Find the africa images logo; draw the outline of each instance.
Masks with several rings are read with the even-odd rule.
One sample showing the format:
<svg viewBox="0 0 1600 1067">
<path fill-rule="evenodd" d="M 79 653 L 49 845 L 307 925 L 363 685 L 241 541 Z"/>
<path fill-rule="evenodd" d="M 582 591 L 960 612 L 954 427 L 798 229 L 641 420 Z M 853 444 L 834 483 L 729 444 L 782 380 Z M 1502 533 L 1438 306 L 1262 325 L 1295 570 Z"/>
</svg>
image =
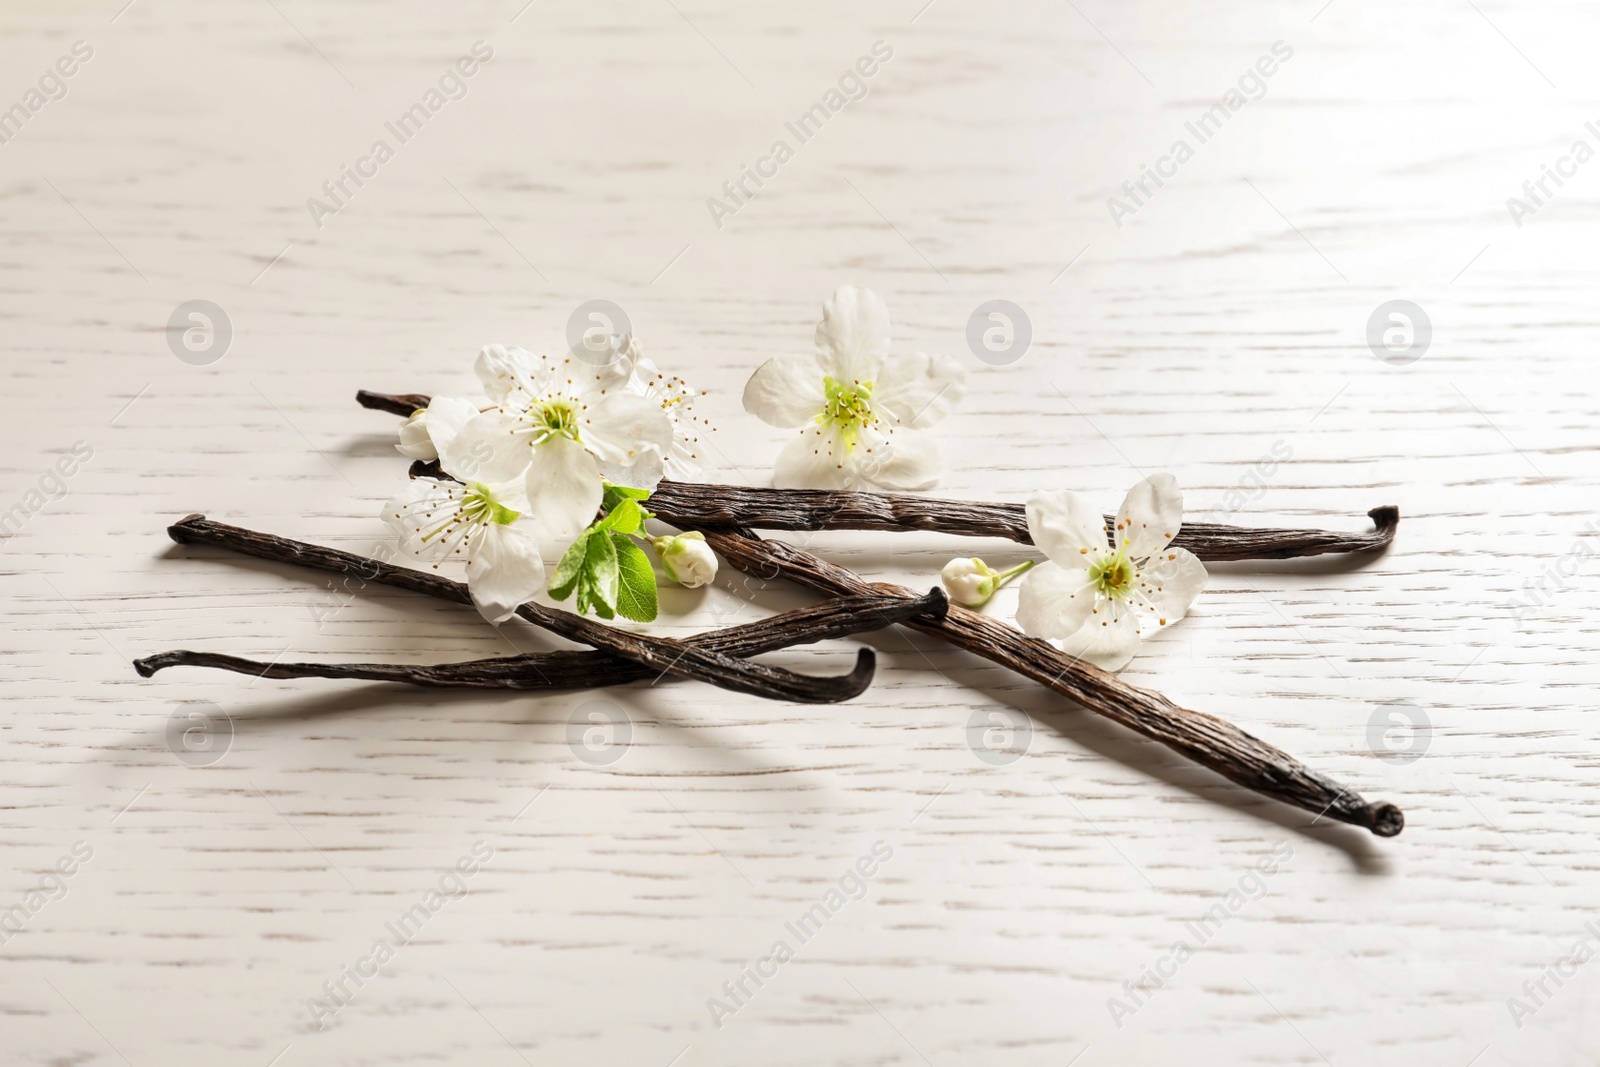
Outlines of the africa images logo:
<svg viewBox="0 0 1600 1067">
<path fill-rule="evenodd" d="M 1269 54 L 1264 54 L 1238 78 L 1236 86 L 1225 91 L 1221 98 L 1193 121 L 1185 122 L 1184 128 L 1194 139 L 1194 146 L 1182 137 L 1175 140 L 1167 153 L 1157 158 L 1154 167 L 1143 163 L 1139 177 L 1124 182 L 1121 188 L 1127 199 L 1108 197 L 1107 204 L 1111 219 L 1120 230 L 1124 224 L 1124 220 L 1136 214 L 1168 180 L 1177 178 L 1180 167 L 1195 156 L 1197 146 L 1205 144 L 1218 134 L 1233 115 L 1243 110 L 1248 103 L 1264 98 L 1268 90 L 1268 79 L 1295 54 L 1293 48 L 1280 39 L 1271 45 Z"/>
</svg>

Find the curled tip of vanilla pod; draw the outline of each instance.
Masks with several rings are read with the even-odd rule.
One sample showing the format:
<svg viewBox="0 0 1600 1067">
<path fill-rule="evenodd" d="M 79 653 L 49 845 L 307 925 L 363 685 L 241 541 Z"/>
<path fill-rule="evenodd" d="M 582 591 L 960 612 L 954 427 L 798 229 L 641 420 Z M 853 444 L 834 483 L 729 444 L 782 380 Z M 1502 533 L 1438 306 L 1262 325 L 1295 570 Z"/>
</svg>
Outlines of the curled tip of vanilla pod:
<svg viewBox="0 0 1600 1067">
<path fill-rule="evenodd" d="M 1392 803 L 1382 802 L 1375 802 L 1367 805 L 1365 811 L 1367 818 L 1365 825 L 1374 835 L 1382 837 L 1393 837 L 1399 835 L 1404 828 L 1405 820 L 1403 812 Z"/>
</svg>

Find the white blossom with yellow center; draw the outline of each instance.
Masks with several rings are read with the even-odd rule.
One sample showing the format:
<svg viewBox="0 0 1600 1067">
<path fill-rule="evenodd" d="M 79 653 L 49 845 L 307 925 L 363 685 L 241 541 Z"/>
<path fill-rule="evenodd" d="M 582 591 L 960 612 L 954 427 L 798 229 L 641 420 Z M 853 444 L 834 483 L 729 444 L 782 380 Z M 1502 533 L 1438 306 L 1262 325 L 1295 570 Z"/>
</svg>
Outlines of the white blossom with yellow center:
<svg viewBox="0 0 1600 1067">
<path fill-rule="evenodd" d="M 541 554 L 529 521 L 520 521 L 525 504 L 516 485 L 500 487 L 421 477 L 410 480 L 403 491 L 384 505 L 382 516 L 400 537 L 401 549 L 439 568 L 446 562 L 465 563 L 467 583 L 474 603 L 485 617 L 497 624 L 510 618 L 518 607 L 544 588 L 544 568 Z"/>
<path fill-rule="evenodd" d="M 923 431 L 947 417 L 964 395 L 964 369 L 950 357 L 924 354 L 890 354 L 890 321 L 885 305 L 872 291 L 842 286 L 823 306 L 823 316 L 816 329 L 814 356 L 777 356 L 756 369 L 742 395 L 745 409 L 771 425 L 800 431 L 782 450 L 775 463 L 774 484 L 782 488 L 857 489 L 875 487 L 894 490 L 926 489 L 936 483 L 943 467 L 937 441 Z"/>
<path fill-rule="evenodd" d="M 1026 503 L 1026 514 L 1031 538 L 1050 560 L 1033 570 L 1020 589 L 1016 621 L 1029 636 L 1061 642 L 1062 650 L 1111 671 L 1124 667 L 1137 651 L 1142 637 L 1181 620 L 1205 585 L 1207 573 L 1195 555 L 1170 545 L 1182 525 L 1182 496 L 1171 474 L 1156 474 L 1132 487 L 1117 515 L 1109 543 L 1103 515 L 1075 492 L 1060 491 L 1036 495 Z"/>
<path fill-rule="evenodd" d="M 682 377 L 662 371 L 652 360 L 643 355 L 642 345 L 636 337 L 630 334 L 617 339 L 614 346 L 627 362 L 629 373 L 627 388 L 657 405 L 665 412 L 671 425 L 673 439 L 664 457 L 664 472 L 666 477 L 682 481 L 695 481 L 701 476 L 701 432 L 710 429 L 709 424 L 694 412 L 695 403 L 706 392 L 694 388 Z"/>
<path fill-rule="evenodd" d="M 621 358 L 601 367 L 571 358 L 535 357 L 521 348 L 489 345 L 480 352 L 475 369 L 493 406 L 471 419 L 439 451 L 444 468 L 459 477 L 493 484 L 524 482 L 530 508 L 550 535 L 571 535 L 592 523 L 603 496 L 602 479 L 651 491 L 662 477 L 664 459 L 672 444 L 672 423 L 661 405 L 627 387 L 630 365 Z"/>
</svg>

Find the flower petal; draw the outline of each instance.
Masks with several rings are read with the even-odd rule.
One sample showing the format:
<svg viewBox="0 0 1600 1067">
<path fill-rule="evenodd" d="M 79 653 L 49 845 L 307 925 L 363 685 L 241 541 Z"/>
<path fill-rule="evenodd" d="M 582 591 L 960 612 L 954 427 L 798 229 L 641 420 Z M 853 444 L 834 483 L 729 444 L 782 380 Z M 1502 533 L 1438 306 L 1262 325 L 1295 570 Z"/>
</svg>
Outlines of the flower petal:
<svg viewBox="0 0 1600 1067">
<path fill-rule="evenodd" d="M 1062 649 L 1066 654 L 1086 660 L 1106 671 L 1118 671 L 1128 663 L 1140 647 L 1138 616 L 1126 606 L 1112 601 L 1103 601 L 1099 608 L 1079 630 L 1063 640 Z"/>
<path fill-rule="evenodd" d="M 965 369 L 955 360 L 947 356 L 918 353 L 888 357 L 883 363 L 873 390 L 871 402 L 875 410 L 885 410 L 900 427 L 925 428 L 934 425 L 950 414 L 965 395 Z"/>
<path fill-rule="evenodd" d="M 770 425 L 786 428 L 801 426 L 822 411 L 826 399 L 822 383 L 823 373 L 816 360 L 808 356 L 777 356 L 761 365 L 750 378 L 743 393 L 743 407 Z"/>
<path fill-rule="evenodd" d="M 1157 626 L 1170 625 L 1182 619 L 1207 582 L 1209 576 L 1202 563 L 1191 553 L 1183 549 L 1170 547 L 1139 569 L 1138 588 L 1155 608 Z"/>
<path fill-rule="evenodd" d="M 613 391 L 629 392 L 634 374 L 633 362 L 615 349 L 613 336 L 611 348 L 598 351 L 584 348 L 581 343 L 558 361 L 547 357 L 535 362 L 535 375 L 531 382 L 540 395 L 563 392 L 593 403 Z"/>
<path fill-rule="evenodd" d="M 622 468 L 632 467 L 646 453 L 653 450 L 659 455 L 670 449 L 672 441 L 672 423 L 664 409 L 643 396 L 626 392 L 614 392 L 596 398 L 582 415 L 579 437 L 602 464 Z"/>
<path fill-rule="evenodd" d="M 603 496 L 600 473 L 595 458 L 578 442 L 563 436 L 554 436 L 532 450 L 526 478 L 528 498 L 532 517 L 553 536 L 572 536 L 592 523 Z"/>
<path fill-rule="evenodd" d="M 439 455 L 428 430 L 428 409 L 420 409 L 415 411 L 401 423 L 398 429 L 398 441 L 395 446 L 396 450 L 407 458 L 426 461 L 437 459 Z"/>
<path fill-rule="evenodd" d="M 779 453 L 774 466 L 773 485 L 778 488 L 807 489 L 847 489 L 854 475 L 846 471 L 844 465 L 848 455 L 836 434 L 825 428 L 810 425 L 794 435 Z"/>
<path fill-rule="evenodd" d="M 639 354 L 630 354 L 626 349 L 623 353 L 628 373 L 626 387 L 631 391 L 643 395 L 649 395 L 649 383 L 664 378 L 663 373 L 650 357 Z M 636 340 L 631 344 L 637 346 Z"/>
<path fill-rule="evenodd" d="M 637 455 L 632 463 L 627 465 L 598 463 L 598 468 L 602 478 L 614 484 L 653 491 L 664 475 L 666 466 L 665 458 L 652 448 Z"/>
<path fill-rule="evenodd" d="M 483 530 L 468 564 L 466 576 L 472 598 L 479 611 L 492 623 L 501 623 L 513 616 L 519 606 L 543 590 L 545 582 L 543 561 L 536 541 L 531 534 L 515 525 L 490 523 Z"/>
<path fill-rule="evenodd" d="M 520 475 L 509 481 L 494 483 L 482 483 L 487 490 L 493 503 L 524 516 L 529 514 L 531 507 L 526 495 L 526 479 Z"/>
<path fill-rule="evenodd" d="M 493 409 L 468 420 L 440 451 L 441 468 L 460 480 L 494 483 L 516 480 L 525 473 L 531 458 L 532 431 L 525 418 Z"/>
<path fill-rule="evenodd" d="M 522 347 L 491 344 L 483 347 L 476 359 L 474 369 L 487 395 L 497 404 L 502 403 L 519 385 L 528 390 L 538 375 L 533 355 Z"/>
<path fill-rule="evenodd" d="M 694 444 L 686 441 L 675 439 L 671 453 L 664 458 L 663 476 L 678 481 L 698 481 L 702 479 L 703 469 L 699 462 Z"/>
<path fill-rule="evenodd" d="M 434 396 L 427 409 L 426 428 L 436 453 L 442 452 L 443 448 L 457 436 L 464 425 L 480 414 L 478 404 L 466 399 L 444 396 Z"/>
<path fill-rule="evenodd" d="M 423 535 L 445 523 L 456 512 L 459 487 L 454 483 L 428 478 L 413 478 L 408 480 L 396 495 L 384 503 L 381 516 L 397 535 L 402 551 L 430 560 L 440 557 L 445 545 L 435 538 L 424 543 Z"/>
<path fill-rule="evenodd" d="M 936 484 L 943 470 L 943 461 L 937 440 L 931 435 L 914 431 L 901 431 L 886 435 L 868 426 L 859 433 L 856 446 L 845 461 L 845 471 L 853 489 L 870 489 L 874 487 L 899 491 L 923 490 Z"/>
<path fill-rule="evenodd" d="M 890 319 L 884 303 L 874 292 L 844 285 L 823 306 L 823 317 L 816 328 L 815 341 L 817 359 L 827 374 L 842 383 L 875 381 L 890 344 Z"/>
<path fill-rule="evenodd" d="M 1181 528 L 1183 509 L 1181 493 L 1174 477 L 1166 472 L 1147 477 L 1130 489 L 1117 515 L 1115 536 L 1118 544 L 1127 546 L 1129 556 L 1136 560 L 1152 556 L 1166 548 Z"/>
<path fill-rule="evenodd" d="M 1103 515 L 1093 508 L 1084 497 L 1069 490 L 1060 490 L 1035 495 L 1028 500 L 1025 509 L 1031 540 L 1051 559 L 1068 566 L 1082 566 L 1088 560 L 1110 551 Z"/>
<path fill-rule="evenodd" d="M 1016 619 L 1022 630 L 1030 636 L 1046 639 L 1066 638 L 1081 629 L 1095 606 L 1096 594 L 1084 568 L 1047 562 L 1033 568 L 1027 575 L 1020 586 Z"/>
</svg>

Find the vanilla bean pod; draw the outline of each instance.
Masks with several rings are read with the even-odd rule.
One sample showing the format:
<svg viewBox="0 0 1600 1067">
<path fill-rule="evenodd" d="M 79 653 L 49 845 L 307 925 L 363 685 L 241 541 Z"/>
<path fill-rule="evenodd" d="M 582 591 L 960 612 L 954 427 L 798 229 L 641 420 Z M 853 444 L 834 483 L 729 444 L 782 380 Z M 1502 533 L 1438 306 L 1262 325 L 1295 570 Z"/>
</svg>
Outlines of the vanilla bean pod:
<svg viewBox="0 0 1600 1067">
<path fill-rule="evenodd" d="M 750 695 L 808 703 L 832 703 L 856 697 L 869 686 L 876 666 L 872 649 L 859 649 L 856 666 L 849 674 L 829 677 L 808 676 L 765 664 L 745 660 L 680 641 L 635 634 L 569 613 L 529 602 L 522 605 L 516 614 L 528 621 L 567 638 L 609 652 L 660 673 L 677 674 Z M 204 543 L 265 559 L 341 571 L 370 580 L 471 603 L 464 587 L 429 574 L 327 548 L 211 521 L 200 515 L 190 515 L 167 529 L 177 543 Z"/>
<path fill-rule="evenodd" d="M 1178 706 L 1160 694 L 1131 685 L 1085 661 L 1072 657 L 996 619 L 953 605 L 943 619 L 908 618 L 905 625 L 930 633 L 1034 680 L 1094 712 L 1161 743 L 1242 786 L 1313 813 L 1369 829 L 1375 835 L 1387 837 L 1399 834 L 1404 825 L 1403 813 L 1387 802 L 1370 802 L 1222 718 Z M 714 550 L 736 568 L 769 579 L 780 576 L 830 595 L 859 595 L 870 592 L 914 594 L 894 584 L 869 582 L 858 575 L 787 543 L 762 539 L 749 530 L 702 530 Z"/>
<path fill-rule="evenodd" d="M 404 417 L 408 417 L 418 410 L 426 408 L 431 400 L 431 396 L 424 394 L 385 394 L 364 390 L 358 390 L 356 399 L 361 406 L 369 409 L 383 411 Z"/>
<path fill-rule="evenodd" d="M 328 663 L 262 662 L 225 654 L 176 649 L 133 661 L 139 675 L 146 677 L 171 666 L 197 666 L 277 679 L 310 677 L 401 682 L 418 686 L 526 690 L 593 688 L 624 684 L 656 676 L 661 672 L 603 651 L 561 650 L 435 665 L 411 665 L 384 663 Z M 879 629 L 918 615 L 943 616 L 948 603 L 942 589 L 936 587 L 920 598 L 882 593 L 836 598 L 753 622 L 703 633 L 685 640 L 699 648 L 742 658 L 779 649 Z M 465 593 L 464 584 L 439 579 Z M 469 599 L 453 594 L 446 599 Z"/>
<path fill-rule="evenodd" d="M 712 527 L 787 530 L 856 529 L 890 531 L 924 531 L 1006 539 L 1032 545 L 1023 504 L 941 499 L 910 495 L 822 490 L 791 490 L 691 483 L 662 480 L 651 494 L 647 506 L 659 518 L 681 528 L 705 530 Z M 1382 506 L 1367 512 L 1375 525 L 1373 530 L 1353 533 L 1311 529 L 1271 529 L 1185 521 L 1171 544 L 1187 549 L 1204 561 L 1279 559 L 1339 553 L 1376 552 L 1387 548 L 1394 538 L 1399 520 L 1398 507 Z M 360 390 L 356 397 L 361 406 L 407 417 L 431 399 L 423 394 L 384 394 Z M 1105 516 L 1109 535 L 1115 517 Z"/>
<path fill-rule="evenodd" d="M 791 490 L 691 483 L 662 480 L 648 499 L 648 507 L 657 517 L 678 527 L 704 530 L 712 527 L 785 530 L 855 529 L 897 531 L 930 531 L 961 535 L 1002 538 L 1025 544 L 1033 544 L 1022 504 L 941 499 L 898 494 L 820 490 Z M 1325 554 L 1376 551 L 1389 547 L 1399 521 L 1398 507 L 1384 506 L 1368 511 L 1374 530 L 1355 533 L 1310 529 L 1262 529 L 1185 520 L 1172 544 L 1187 549 L 1204 561 L 1279 559 Z M 1114 528 L 1115 516 L 1105 516 L 1108 533 Z"/>
</svg>

